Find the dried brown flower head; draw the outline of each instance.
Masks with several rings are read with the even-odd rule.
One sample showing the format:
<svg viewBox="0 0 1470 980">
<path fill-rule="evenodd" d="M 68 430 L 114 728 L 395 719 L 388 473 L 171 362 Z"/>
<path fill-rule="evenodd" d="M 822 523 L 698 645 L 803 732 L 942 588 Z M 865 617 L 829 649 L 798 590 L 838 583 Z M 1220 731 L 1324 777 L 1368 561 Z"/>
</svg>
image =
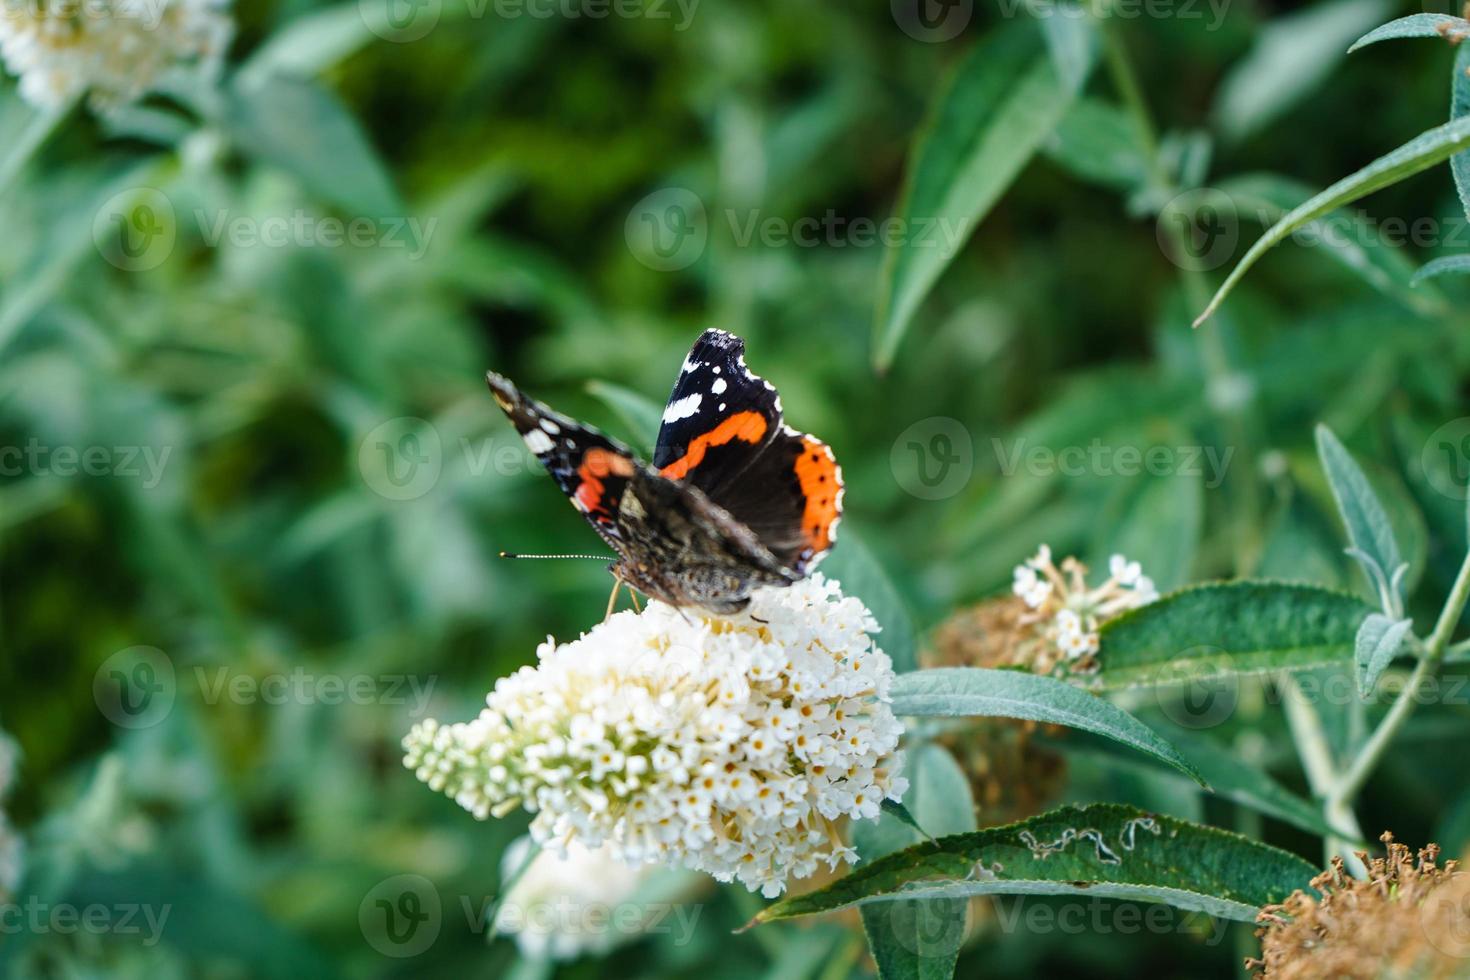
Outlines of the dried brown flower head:
<svg viewBox="0 0 1470 980">
<path fill-rule="evenodd" d="M 955 757 L 970 780 L 981 825 L 999 825 L 1039 813 L 1060 793 L 1066 770 L 1064 757 L 1036 741 L 1037 723 L 999 718 L 987 718 L 968 721 L 963 729 L 936 739 Z M 958 611 L 934 631 L 932 649 L 921 656 L 925 667 L 955 666 L 996 668 L 1020 666 L 1038 652 L 1053 647 L 1033 632 L 1027 605 L 1016 596 L 1006 596 Z M 1049 725 L 1046 732 L 1060 734 L 1061 730 Z"/>
<path fill-rule="evenodd" d="M 1470 977 L 1470 873 L 1460 872 L 1456 860 L 1438 867 L 1439 846 L 1431 844 L 1415 853 L 1385 832 L 1386 857 L 1371 858 L 1360 852 L 1368 871 L 1366 881 L 1348 876 L 1340 858 L 1334 858 L 1330 869 L 1311 881 L 1317 895 L 1298 890 L 1282 904 L 1265 907 L 1259 916 L 1262 957 L 1246 961 L 1258 980 L 1378 980 L 1384 978 L 1439 980 Z"/>
</svg>

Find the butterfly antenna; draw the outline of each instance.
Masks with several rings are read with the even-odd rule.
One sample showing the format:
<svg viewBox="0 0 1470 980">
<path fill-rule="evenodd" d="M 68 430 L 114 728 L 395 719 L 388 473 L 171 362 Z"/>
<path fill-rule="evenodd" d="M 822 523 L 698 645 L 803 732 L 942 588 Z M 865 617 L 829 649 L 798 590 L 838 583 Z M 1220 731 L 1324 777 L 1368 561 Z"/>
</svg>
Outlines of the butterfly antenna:
<svg viewBox="0 0 1470 980">
<path fill-rule="evenodd" d="M 537 554 L 515 553 L 501 551 L 498 556 L 505 559 L 586 559 L 606 561 L 616 561 L 615 557 L 611 556 L 588 554 Z"/>
</svg>

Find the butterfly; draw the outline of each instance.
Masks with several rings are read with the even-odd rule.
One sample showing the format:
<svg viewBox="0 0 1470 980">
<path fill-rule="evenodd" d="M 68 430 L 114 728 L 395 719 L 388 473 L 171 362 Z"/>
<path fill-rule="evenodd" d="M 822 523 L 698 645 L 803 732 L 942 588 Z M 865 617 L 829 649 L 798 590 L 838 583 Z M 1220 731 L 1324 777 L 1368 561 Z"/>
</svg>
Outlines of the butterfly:
<svg viewBox="0 0 1470 980">
<path fill-rule="evenodd" d="M 701 334 L 684 361 L 663 414 L 651 466 L 615 440 L 524 395 L 510 380 L 494 372 L 486 373 L 490 390 L 525 442 L 576 507 L 618 556 L 608 568 L 618 581 L 675 607 L 695 606 L 726 615 L 744 609 L 754 588 L 791 585 L 809 574 L 833 546 L 842 513 L 843 480 L 829 445 L 786 424 L 777 390 L 746 367 L 743 339 L 715 328 Z"/>
</svg>

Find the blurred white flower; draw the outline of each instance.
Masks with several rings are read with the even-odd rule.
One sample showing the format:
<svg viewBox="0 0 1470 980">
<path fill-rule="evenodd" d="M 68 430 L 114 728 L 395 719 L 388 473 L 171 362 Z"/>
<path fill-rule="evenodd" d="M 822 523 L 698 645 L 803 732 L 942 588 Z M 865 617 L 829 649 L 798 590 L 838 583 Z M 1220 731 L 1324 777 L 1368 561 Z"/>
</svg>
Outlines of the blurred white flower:
<svg viewBox="0 0 1470 980">
<path fill-rule="evenodd" d="M 808 877 L 824 859 L 832 866 L 854 855 L 838 836 L 837 820 L 877 817 L 884 798 L 898 799 L 907 788 L 894 755 L 902 729 L 887 703 L 893 665 L 870 637 L 879 627 L 860 600 L 843 596 L 837 583 L 818 575 L 787 588 L 760 590 L 744 614 L 715 616 L 653 602 L 640 614 L 620 612 L 569 644 L 545 643 L 537 650 L 539 663 L 498 681 L 478 719 L 453 725 L 423 721 L 405 738 L 405 764 L 434 789 L 444 792 L 481 819 L 522 806 L 533 813 L 532 836 L 551 851 L 564 852 L 574 843 L 597 848 L 624 862 L 682 865 L 777 896 L 789 877 Z"/>
<path fill-rule="evenodd" d="M 155 88 L 171 69 L 196 66 L 208 76 L 217 72 L 233 29 L 227 0 L 0 0 L 0 56 L 10 73 L 18 76 L 22 97 L 40 108 L 56 108 L 87 93 L 92 108 L 104 113 L 134 101 Z"/>
<path fill-rule="evenodd" d="M 532 839 L 522 836 L 508 847 L 502 860 L 502 879 L 521 873 L 496 906 L 494 926 L 498 933 L 514 936 L 521 953 L 528 958 L 567 960 L 583 955 L 600 955 L 653 929 L 688 922 L 688 916 L 673 920 L 667 913 L 672 904 L 696 890 L 703 879 L 689 871 L 670 871 L 651 865 L 629 865 L 612 857 L 606 848 L 592 850 L 573 842 L 562 855 L 543 850 L 531 857 Z M 530 865 L 520 871 L 529 857 Z"/>
<path fill-rule="evenodd" d="M 1064 558 L 1060 568 L 1054 564 L 1049 546 L 1042 544 L 1035 555 L 1013 570 L 1013 591 L 1031 611 L 1020 619 L 1019 625 L 1039 628 L 1058 655 L 1054 662 L 1044 658 L 1039 665 L 1045 673 L 1063 664 L 1073 673 L 1095 672 L 1100 640 L 1098 630 L 1102 623 L 1129 609 L 1140 607 L 1159 598 L 1153 580 L 1143 574 L 1140 563 L 1118 554 L 1112 555 L 1109 562 L 1110 577 L 1100 586 L 1089 589 L 1086 583 L 1087 568 L 1073 557 Z"/>
</svg>

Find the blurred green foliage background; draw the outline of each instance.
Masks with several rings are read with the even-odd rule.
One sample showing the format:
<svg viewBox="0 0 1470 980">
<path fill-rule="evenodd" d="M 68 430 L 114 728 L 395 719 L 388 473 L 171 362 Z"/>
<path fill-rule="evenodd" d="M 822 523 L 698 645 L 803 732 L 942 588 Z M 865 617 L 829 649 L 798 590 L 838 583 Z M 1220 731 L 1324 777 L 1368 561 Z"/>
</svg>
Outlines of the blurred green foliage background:
<svg viewBox="0 0 1470 980">
<path fill-rule="evenodd" d="M 654 434 L 636 397 L 661 402 L 697 332 L 717 325 L 747 338 L 750 366 L 780 387 L 789 419 L 831 442 L 848 478 L 843 549 L 869 551 L 926 629 L 966 603 L 1007 589 L 1011 567 L 1044 542 L 1095 563 L 1122 549 L 1166 587 L 1235 573 L 1310 578 L 1359 589 L 1311 451 L 1311 425 L 1326 420 L 1366 461 L 1427 569 L 1418 592 L 1435 609 L 1465 541 L 1463 502 L 1439 490 L 1466 458 L 1436 451 L 1429 435 L 1464 414 L 1470 340 L 1459 281 L 1407 285 L 1414 264 L 1470 246 L 1446 167 L 1370 198 L 1371 219 L 1435 219 L 1432 238 L 1400 247 L 1368 232 L 1378 278 L 1316 246 L 1288 245 L 1270 255 L 1205 328 L 1189 330 L 1200 301 L 1260 230 L 1243 212 L 1227 257 L 1196 273 L 1171 262 L 1155 212 L 1172 193 L 1258 173 L 1265 191 L 1322 187 L 1447 118 L 1451 49 L 1438 41 L 1392 42 L 1346 57 L 1351 39 L 1406 9 L 1381 0 L 1173 5 L 1111 22 L 1103 57 L 1128 57 L 1162 137 L 1160 170 L 1151 170 L 1103 71 L 958 253 L 880 374 L 872 337 L 886 250 L 854 233 L 852 222 L 894 214 L 912 144 L 949 74 L 972 46 L 1017 18 L 983 2 L 938 43 L 912 37 L 902 3 L 673 3 L 634 17 L 543 16 L 451 0 L 406 9 L 407 27 L 383 28 L 381 4 L 241 4 L 223 90 L 164 94 L 122 121 L 71 113 L 0 197 L 0 445 L 27 450 L 0 478 L 0 724 L 20 744 L 20 777 L 8 809 L 29 842 L 24 894 L 52 904 L 134 901 L 173 907 L 163 942 L 25 929 L 0 938 L 0 964 L 19 976 L 536 976 L 507 939 L 491 941 L 461 912 L 498 894 L 500 855 L 525 818 L 477 823 L 401 769 L 397 742 L 417 718 L 469 719 L 496 678 L 528 662 L 544 636 L 570 637 L 600 619 L 610 580 L 595 562 L 503 563 L 497 551 L 588 551 L 598 542 L 521 448 L 482 386 L 490 366 L 545 400 L 647 449 Z M 693 943 L 656 937 L 560 968 L 559 976 L 832 977 L 866 970 L 848 924 L 818 923 L 730 935 L 759 904 L 747 895 L 711 891 Z M 961 961 L 960 976 L 1236 976 L 1246 929 L 1230 936 L 984 933 Z M 1427 707 L 1368 795 L 1364 825 L 1462 850 L 1470 840 L 1465 758 L 1416 759 L 1416 739 L 1465 728 L 1465 708 Z M 401 873 L 426 876 L 445 901 L 439 937 L 415 958 L 386 957 L 358 916 L 379 884 Z M 1080 760 L 1071 767 L 1068 798 L 1116 799 L 1229 825 L 1243 817 L 1169 776 Z M 674 192 L 703 208 L 705 242 L 681 268 L 664 268 L 639 237 Z M 1276 713 L 1248 703 L 1222 738 L 1301 789 Z M 1178 449 L 1171 473 L 1127 475 L 1097 462 L 1060 473 L 1045 453 L 1092 446 Z M 112 670 L 169 684 L 169 705 L 134 726 L 93 695 Z M 367 244 L 251 240 L 274 217 L 314 230 L 365 215 L 375 220 Z M 972 464 L 935 490 L 918 478 L 940 418 Z M 166 249 L 131 255 L 109 216 L 148 201 Z M 304 676 L 309 694 L 238 699 L 216 683 Z M 33 116 L 8 81 L 0 94 L 0 147 L 13 144 Z M 744 231 L 803 220 L 822 228 L 811 245 Z M 95 475 L 65 463 L 65 449 L 103 448 Z M 1266 838 L 1311 853 L 1309 837 L 1268 823 Z M 323 696 L 320 679 L 360 680 L 359 695 Z M 1229 463 L 1185 473 L 1194 446 Z"/>
</svg>

